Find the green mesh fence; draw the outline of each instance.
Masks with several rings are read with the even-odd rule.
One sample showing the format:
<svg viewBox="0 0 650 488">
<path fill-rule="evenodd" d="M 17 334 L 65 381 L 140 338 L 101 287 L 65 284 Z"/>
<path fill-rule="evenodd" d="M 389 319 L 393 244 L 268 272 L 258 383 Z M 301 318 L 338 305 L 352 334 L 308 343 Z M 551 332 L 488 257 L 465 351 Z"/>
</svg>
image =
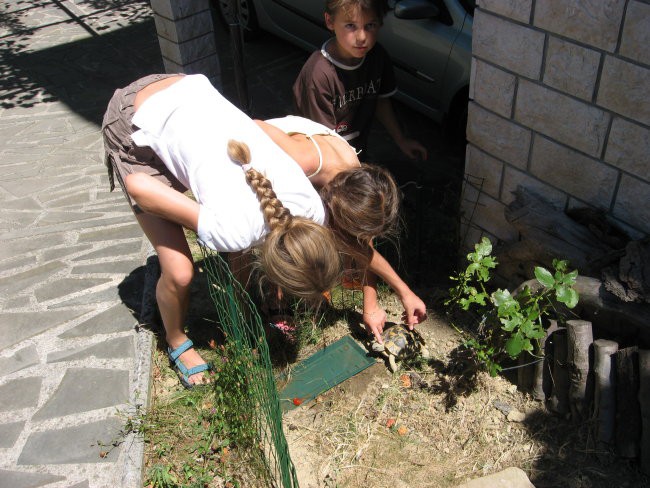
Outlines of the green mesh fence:
<svg viewBox="0 0 650 488">
<path fill-rule="evenodd" d="M 251 421 L 257 434 L 257 439 L 251 445 L 252 449 L 256 450 L 262 462 L 266 486 L 289 488 L 299 486 L 295 469 L 290 457 L 287 442 L 282 429 L 282 414 L 270 360 L 269 351 L 260 317 L 249 296 L 232 274 L 227 264 L 219 254 L 201 245 L 208 282 L 210 296 L 218 312 L 220 321 L 226 340 L 230 354 L 237 354 L 237 364 L 246 369 L 240 376 L 247 379 L 242 388 L 247 389 L 249 404 L 244 407 L 251 412 Z"/>
</svg>

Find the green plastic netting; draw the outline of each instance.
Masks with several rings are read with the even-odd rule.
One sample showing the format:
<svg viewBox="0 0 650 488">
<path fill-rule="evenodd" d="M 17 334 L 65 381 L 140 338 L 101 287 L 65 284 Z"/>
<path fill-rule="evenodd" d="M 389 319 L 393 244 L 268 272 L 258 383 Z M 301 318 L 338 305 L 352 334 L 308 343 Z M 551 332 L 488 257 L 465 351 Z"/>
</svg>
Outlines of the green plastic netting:
<svg viewBox="0 0 650 488">
<path fill-rule="evenodd" d="M 262 464 L 265 486 L 289 488 L 298 488 L 297 475 L 289 453 L 287 442 L 282 429 L 282 413 L 262 322 L 255 306 L 247 293 L 231 273 L 228 265 L 218 253 L 201 246 L 208 283 L 210 296 L 216 308 L 229 351 L 237 355 L 237 363 L 247 370 L 241 372 L 246 381 L 242 388 L 246 389 L 249 404 L 245 407 L 252 413 L 250 417 L 257 437 L 251 448 L 256 449 Z"/>
</svg>

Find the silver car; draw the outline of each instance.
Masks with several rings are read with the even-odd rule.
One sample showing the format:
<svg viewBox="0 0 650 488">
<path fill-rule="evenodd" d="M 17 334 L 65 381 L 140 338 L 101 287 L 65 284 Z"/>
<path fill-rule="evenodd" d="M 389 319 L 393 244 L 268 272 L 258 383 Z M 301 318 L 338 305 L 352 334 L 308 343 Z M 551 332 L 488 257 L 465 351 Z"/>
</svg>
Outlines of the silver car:
<svg viewBox="0 0 650 488">
<path fill-rule="evenodd" d="M 399 90 L 395 97 L 438 122 L 446 120 L 452 133 L 464 134 L 466 122 L 470 72 L 472 23 L 475 0 L 394 0 L 388 2 L 390 8 L 379 34 L 379 42 L 386 48 L 394 64 Z M 325 39 L 331 36 L 324 23 L 324 0 L 218 0 L 219 11 L 226 21 L 233 22 L 237 11 L 239 22 L 249 34 L 261 29 L 278 36 L 308 51 L 313 51 L 320 48 Z"/>
</svg>

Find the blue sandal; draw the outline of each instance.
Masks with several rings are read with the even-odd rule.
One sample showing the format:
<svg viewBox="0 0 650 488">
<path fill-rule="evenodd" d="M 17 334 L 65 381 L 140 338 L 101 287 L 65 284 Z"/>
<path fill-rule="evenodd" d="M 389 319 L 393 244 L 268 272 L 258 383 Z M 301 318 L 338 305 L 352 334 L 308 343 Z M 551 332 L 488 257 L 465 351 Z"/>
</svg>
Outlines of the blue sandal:
<svg viewBox="0 0 650 488">
<path fill-rule="evenodd" d="M 191 348 L 193 348 L 193 342 L 189 339 L 177 348 L 173 350 L 169 346 L 167 350 L 169 359 L 172 364 L 174 369 L 177 373 L 182 384 L 186 389 L 190 389 L 196 386 L 204 386 L 204 384 L 196 385 L 189 382 L 189 377 L 195 374 L 203 372 L 211 369 L 211 365 L 207 363 L 199 365 L 189 369 L 180 361 L 179 356 Z"/>
</svg>

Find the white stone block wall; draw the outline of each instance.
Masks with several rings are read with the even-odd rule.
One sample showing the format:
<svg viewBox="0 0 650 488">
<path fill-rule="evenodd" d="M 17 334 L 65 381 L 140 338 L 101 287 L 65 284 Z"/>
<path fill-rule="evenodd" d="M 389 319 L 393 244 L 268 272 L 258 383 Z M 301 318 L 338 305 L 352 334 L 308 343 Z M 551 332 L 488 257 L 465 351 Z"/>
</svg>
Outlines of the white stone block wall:
<svg viewBox="0 0 650 488">
<path fill-rule="evenodd" d="M 151 0 L 157 32 L 165 70 L 168 73 L 179 73 L 192 74 L 201 73 L 207 76 L 216 87 L 221 87 L 220 67 L 217 52 L 212 17 L 209 0 Z"/>
<path fill-rule="evenodd" d="M 512 192 L 520 185 L 533 189 L 561 209 L 588 206 L 604 210 L 609 218 L 637 238 L 650 234 L 650 0 L 478 0 L 473 26 L 473 60 L 467 135 L 466 169 L 467 179 L 463 193 L 463 246 L 468 249 L 483 235 L 506 242 L 517 239 L 516 230 L 504 219 L 503 210 L 512 200 Z"/>
</svg>

